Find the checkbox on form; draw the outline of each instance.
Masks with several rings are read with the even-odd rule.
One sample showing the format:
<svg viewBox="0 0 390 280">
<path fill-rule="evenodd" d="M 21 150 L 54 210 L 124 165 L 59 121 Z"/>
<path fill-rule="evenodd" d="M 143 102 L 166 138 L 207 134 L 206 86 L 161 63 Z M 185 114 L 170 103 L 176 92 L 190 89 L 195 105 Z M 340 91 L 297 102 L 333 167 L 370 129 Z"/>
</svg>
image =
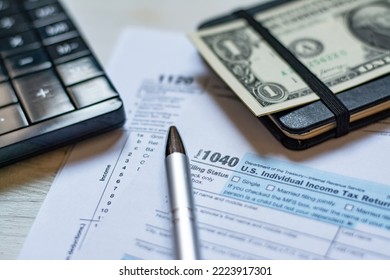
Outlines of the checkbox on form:
<svg viewBox="0 0 390 280">
<path fill-rule="evenodd" d="M 346 204 L 344 208 L 344 209 L 348 211 L 352 211 L 354 208 L 354 206 L 350 204 Z"/>
<path fill-rule="evenodd" d="M 266 190 L 270 191 L 274 191 L 275 187 L 274 185 L 267 185 Z"/>
<path fill-rule="evenodd" d="M 230 180 L 233 182 L 239 182 L 241 178 L 239 176 L 235 176 Z"/>
</svg>

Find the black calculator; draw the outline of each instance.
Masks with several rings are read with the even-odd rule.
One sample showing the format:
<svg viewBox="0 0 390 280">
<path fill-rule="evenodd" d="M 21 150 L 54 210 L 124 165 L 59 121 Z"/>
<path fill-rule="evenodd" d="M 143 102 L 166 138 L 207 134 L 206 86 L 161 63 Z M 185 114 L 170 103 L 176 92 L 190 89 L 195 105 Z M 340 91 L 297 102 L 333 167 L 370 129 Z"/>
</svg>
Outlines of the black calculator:
<svg viewBox="0 0 390 280">
<path fill-rule="evenodd" d="M 119 127 L 125 122 L 125 115 L 122 100 L 89 47 L 83 39 L 78 29 L 63 6 L 57 0 L 0 0 L 0 166 L 25 158 L 62 145 Z"/>
</svg>

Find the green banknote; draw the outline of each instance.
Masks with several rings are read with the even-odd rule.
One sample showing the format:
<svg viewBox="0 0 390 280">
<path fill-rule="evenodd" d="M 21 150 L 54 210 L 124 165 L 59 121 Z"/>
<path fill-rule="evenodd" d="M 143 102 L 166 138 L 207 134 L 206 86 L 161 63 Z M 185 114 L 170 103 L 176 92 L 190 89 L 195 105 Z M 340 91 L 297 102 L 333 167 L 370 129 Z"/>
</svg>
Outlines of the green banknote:
<svg viewBox="0 0 390 280">
<path fill-rule="evenodd" d="M 335 93 L 354 87 L 390 72 L 390 0 L 303 0 L 294 1 L 254 15 L 255 19 L 260 22 L 308 68 Z M 318 96 L 312 91 L 300 77 L 263 39 L 259 34 L 242 19 L 232 21 L 199 31 L 189 35 L 201 54 L 209 64 L 224 80 L 255 115 L 260 116 L 269 114 L 316 100 Z"/>
</svg>

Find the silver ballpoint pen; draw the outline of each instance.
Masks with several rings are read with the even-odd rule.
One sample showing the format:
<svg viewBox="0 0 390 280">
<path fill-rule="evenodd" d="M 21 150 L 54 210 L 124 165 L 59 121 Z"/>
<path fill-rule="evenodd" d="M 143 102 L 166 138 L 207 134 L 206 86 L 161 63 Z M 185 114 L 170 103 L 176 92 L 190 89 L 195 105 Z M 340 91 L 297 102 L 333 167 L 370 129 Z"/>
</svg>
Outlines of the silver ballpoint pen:
<svg viewBox="0 0 390 280">
<path fill-rule="evenodd" d="M 175 243 L 176 259 L 189 260 L 200 259 L 198 237 L 196 227 L 194 211 L 193 194 L 191 183 L 191 177 L 188 157 L 186 156 L 184 147 L 176 127 L 171 126 L 169 130 L 166 149 L 166 159 L 165 159 L 168 183 L 170 203 L 172 214 Z"/>
</svg>

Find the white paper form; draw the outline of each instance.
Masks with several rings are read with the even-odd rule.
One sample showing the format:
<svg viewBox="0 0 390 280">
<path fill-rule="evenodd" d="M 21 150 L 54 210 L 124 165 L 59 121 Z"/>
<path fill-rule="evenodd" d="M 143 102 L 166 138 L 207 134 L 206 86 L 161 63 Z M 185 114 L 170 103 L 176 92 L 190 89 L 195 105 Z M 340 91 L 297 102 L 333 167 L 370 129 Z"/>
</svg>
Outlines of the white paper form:
<svg viewBox="0 0 390 280">
<path fill-rule="evenodd" d="M 56 180 L 42 208 L 19 258 L 70 259 L 149 259 L 172 258 L 172 241 L 164 164 L 164 151 L 167 128 L 172 124 L 177 125 L 190 157 L 197 216 L 204 258 L 233 259 L 245 258 L 308 259 L 326 258 L 347 259 L 355 258 L 388 259 L 390 249 L 390 175 L 387 171 L 389 124 L 385 121 L 305 151 L 294 152 L 284 149 L 219 80 L 209 73 L 185 35 L 144 29 L 130 29 L 124 34 L 111 64 L 110 73 L 125 101 L 128 112 L 128 122 L 123 129 L 77 145 Z"/>
</svg>

